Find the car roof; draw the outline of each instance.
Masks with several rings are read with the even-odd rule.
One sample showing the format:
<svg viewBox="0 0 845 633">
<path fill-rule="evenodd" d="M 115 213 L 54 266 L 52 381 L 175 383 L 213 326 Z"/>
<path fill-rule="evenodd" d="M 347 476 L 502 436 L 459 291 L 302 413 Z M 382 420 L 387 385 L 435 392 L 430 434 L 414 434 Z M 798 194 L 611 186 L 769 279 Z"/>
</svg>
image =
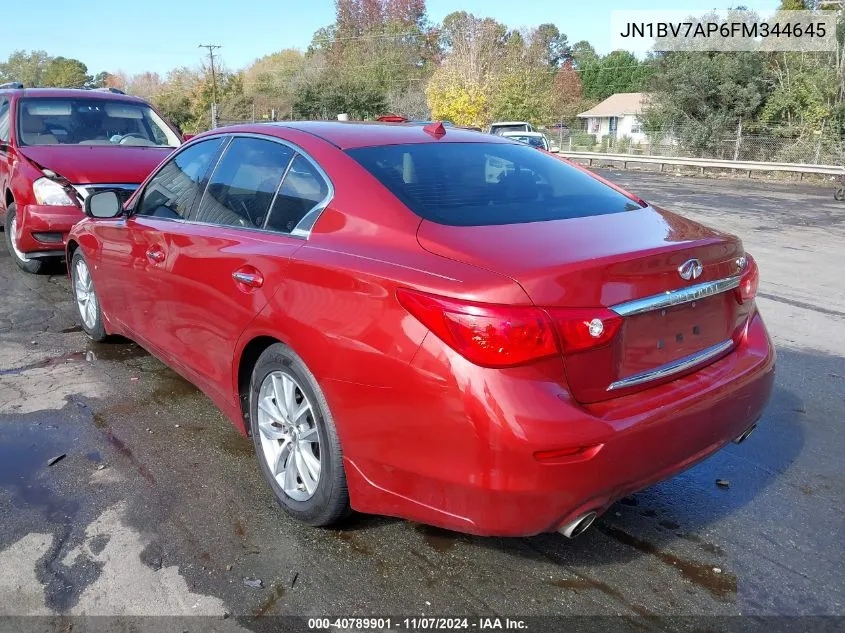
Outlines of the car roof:
<svg viewBox="0 0 845 633">
<path fill-rule="evenodd" d="M 355 122 L 327 121 L 301 121 L 299 122 L 282 122 L 247 124 L 217 129 L 209 133 L 252 133 L 283 137 L 285 129 L 297 130 L 320 138 L 342 149 L 390 145 L 427 143 L 431 142 L 504 143 L 513 142 L 490 135 L 480 136 L 477 131 L 444 126 L 445 134 L 438 136 L 426 131 L 429 126 L 409 123 Z"/>
<path fill-rule="evenodd" d="M 499 126 L 522 125 L 530 125 L 530 123 L 523 121 L 501 121 L 499 122 L 495 122 L 491 123 L 491 127 Z"/>
<path fill-rule="evenodd" d="M 21 89 L 8 89 L 0 90 L 0 94 L 16 94 L 23 98 L 80 98 L 99 99 L 113 101 L 124 101 L 138 103 L 146 103 L 142 98 L 103 90 L 76 89 L 56 88 L 25 88 Z"/>
</svg>

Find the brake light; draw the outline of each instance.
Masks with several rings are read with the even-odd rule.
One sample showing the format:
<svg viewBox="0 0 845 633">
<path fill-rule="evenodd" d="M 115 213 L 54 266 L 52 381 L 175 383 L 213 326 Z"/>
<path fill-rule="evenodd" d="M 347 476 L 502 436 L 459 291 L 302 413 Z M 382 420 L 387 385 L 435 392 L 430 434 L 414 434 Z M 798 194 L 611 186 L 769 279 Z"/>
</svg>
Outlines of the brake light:
<svg viewBox="0 0 845 633">
<path fill-rule="evenodd" d="M 405 289 L 397 289 L 397 298 L 402 306 L 444 342 L 472 363 L 486 367 L 509 367 L 523 364 L 559 353 L 552 326 L 544 312 L 536 307 L 506 306 L 468 302 L 442 297 Z"/>
<path fill-rule="evenodd" d="M 759 269 L 754 258 L 746 252 L 745 257 L 746 263 L 741 275 L 739 286 L 735 290 L 735 294 L 739 303 L 744 303 L 753 300 L 757 293 L 759 282 Z"/>
<path fill-rule="evenodd" d="M 561 343 L 564 353 L 574 353 L 605 346 L 613 339 L 622 323 L 623 317 L 605 308 L 577 308 L 573 309 L 549 309 L 548 313 L 557 325 Z"/>
</svg>

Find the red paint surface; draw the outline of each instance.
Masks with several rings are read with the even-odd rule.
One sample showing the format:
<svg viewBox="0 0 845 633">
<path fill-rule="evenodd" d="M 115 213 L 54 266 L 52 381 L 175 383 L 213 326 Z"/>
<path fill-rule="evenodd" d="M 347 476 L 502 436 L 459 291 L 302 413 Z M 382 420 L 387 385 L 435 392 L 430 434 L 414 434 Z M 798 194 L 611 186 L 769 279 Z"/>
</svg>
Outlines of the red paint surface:
<svg viewBox="0 0 845 633">
<path fill-rule="evenodd" d="M 731 264 L 743 251 L 739 240 L 654 208 L 574 220 L 489 227 L 447 227 L 421 221 L 338 147 L 394 142 L 478 142 L 479 134 L 449 129 L 439 141 L 414 126 L 319 124 L 226 128 L 279 137 L 297 145 L 322 166 L 334 184 L 335 196 L 306 240 L 270 233 L 137 217 L 79 222 L 70 235 L 89 260 L 109 331 L 133 338 L 198 386 L 245 432 L 238 377 L 244 349 L 255 342 L 284 341 L 304 359 L 323 389 L 340 435 L 352 506 L 358 511 L 394 515 L 476 534 L 523 535 L 549 531 L 589 510 L 603 511 L 616 499 L 686 469 L 738 436 L 762 415 L 773 385 L 775 353 L 753 300 L 740 305 L 733 292 L 672 311 L 663 322 L 653 315 L 626 318 L 607 345 L 584 352 L 548 355 L 514 367 L 494 368 L 476 366 L 444 342 L 398 302 L 397 289 L 404 288 L 464 302 L 502 306 L 537 306 L 550 316 L 577 308 L 597 308 L 734 274 Z M 711 364 L 674 380 L 607 395 L 609 381 L 687 354 L 731 336 L 736 348 Z M 676 267 L 692 255 L 703 261 L 705 274 L 693 283 L 680 280 Z M 657 354 L 655 340 L 702 325 L 700 339 L 675 342 Z M 264 278 L 259 288 L 235 282 L 231 273 L 246 268 Z M 157 262 L 146 256 L 151 247 L 164 254 Z"/>
</svg>

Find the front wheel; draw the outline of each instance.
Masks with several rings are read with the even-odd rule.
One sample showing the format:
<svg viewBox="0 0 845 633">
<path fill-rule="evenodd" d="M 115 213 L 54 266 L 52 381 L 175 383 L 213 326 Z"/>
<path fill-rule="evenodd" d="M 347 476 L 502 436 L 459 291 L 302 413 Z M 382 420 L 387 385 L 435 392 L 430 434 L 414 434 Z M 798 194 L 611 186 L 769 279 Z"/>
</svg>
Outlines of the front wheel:
<svg viewBox="0 0 845 633">
<path fill-rule="evenodd" d="M 316 380 L 300 357 L 286 345 L 279 343 L 271 346 L 260 356 L 253 371 L 250 386 L 250 427 L 261 470 L 281 506 L 296 519 L 313 526 L 324 526 L 335 522 L 349 510 L 349 501 L 347 485 L 343 468 L 340 442 L 325 398 Z"/>
<path fill-rule="evenodd" d="M 845 185 L 839 185 L 835 190 L 834 195 L 834 199 L 838 201 L 845 200 Z"/>
<path fill-rule="evenodd" d="M 26 272 L 34 274 L 40 273 L 45 263 L 44 259 L 29 258 L 18 248 L 16 232 L 17 226 L 17 216 L 16 203 L 11 203 L 7 210 L 4 227 L 6 244 L 9 252 L 12 256 L 19 268 Z"/>
<path fill-rule="evenodd" d="M 77 248 L 71 260 L 71 270 L 72 290 L 83 330 L 93 341 L 102 342 L 107 336 L 103 323 L 99 300 L 90 274 L 90 270 L 81 250 Z"/>
</svg>

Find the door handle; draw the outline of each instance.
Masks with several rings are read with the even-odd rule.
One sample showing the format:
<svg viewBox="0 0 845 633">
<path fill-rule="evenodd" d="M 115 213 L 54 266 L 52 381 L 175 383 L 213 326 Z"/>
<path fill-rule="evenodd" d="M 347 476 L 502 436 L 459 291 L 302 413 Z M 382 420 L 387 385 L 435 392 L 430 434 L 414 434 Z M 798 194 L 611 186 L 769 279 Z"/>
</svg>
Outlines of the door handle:
<svg viewBox="0 0 845 633">
<path fill-rule="evenodd" d="M 154 246 L 146 251 L 146 255 L 149 260 L 154 263 L 162 263 L 165 259 L 165 254 L 163 250 L 158 246 Z"/>
<path fill-rule="evenodd" d="M 256 269 L 251 267 L 244 267 L 238 269 L 232 273 L 233 279 L 239 284 L 241 284 L 250 288 L 258 288 L 263 287 L 264 279 L 260 272 Z"/>
</svg>

